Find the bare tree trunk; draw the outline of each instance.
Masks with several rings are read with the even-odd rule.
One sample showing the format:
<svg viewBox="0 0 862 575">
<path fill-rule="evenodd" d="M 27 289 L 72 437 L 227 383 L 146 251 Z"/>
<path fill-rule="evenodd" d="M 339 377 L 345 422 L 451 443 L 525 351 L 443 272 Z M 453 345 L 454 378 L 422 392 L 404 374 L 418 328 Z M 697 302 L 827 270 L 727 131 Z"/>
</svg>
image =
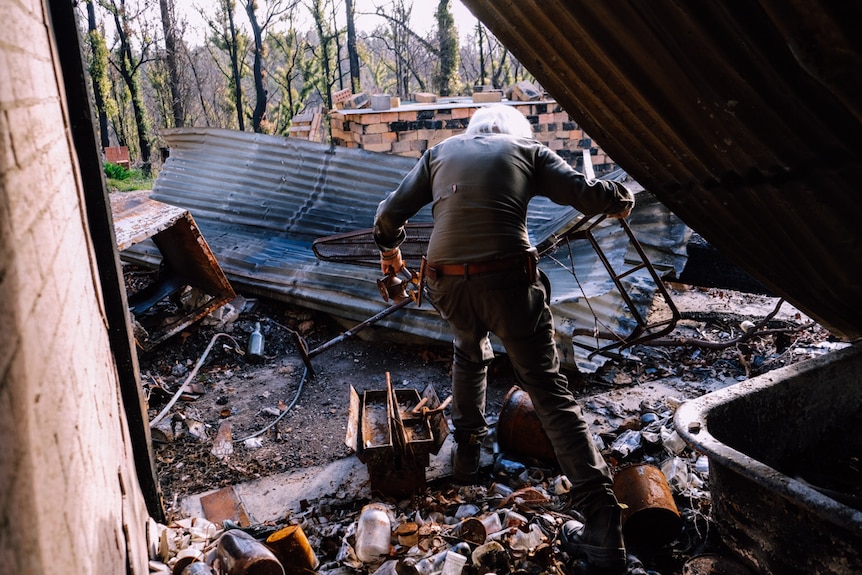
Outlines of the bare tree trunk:
<svg viewBox="0 0 862 575">
<path fill-rule="evenodd" d="M 344 89 L 344 74 L 342 68 L 342 60 L 341 56 L 342 52 L 340 34 L 338 30 L 336 18 L 335 8 L 334 6 L 331 14 L 333 30 L 333 39 L 335 46 L 335 55 L 334 53 L 337 77 L 339 84 L 339 90 Z"/>
<path fill-rule="evenodd" d="M 242 93 L 240 63 L 239 60 L 239 46 L 237 36 L 236 26 L 234 20 L 234 9 L 233 0 L 226 0 L 224 5 L 228 18 L 230 38 L 229 50 L 233 82 L 234 100 L 239 131 L 244 131 L 243 97 Z"/>
<path fill-rule="evenodd" d="M 331 63 L 330 46 L 332 42 L 331 34 L 326 30 L 324 8 L 321 4 L 321 0 L 314 0 L 312 11 L 320 44 L 320 59 L 322 71 L 323 87 L 322 94 L 325 98 L 327 108 L 332 110 L 332 77 L 333 71 Z"/>
<path fill-rule="evenodd" d="M 453 82 L 457 82 L 458 58 L 458 38 L 454 23 L 454 19 L 450 10 L 451 0 L 440 0 L 437 7 L 436 16 L 438 26 L 439 66 L 436 82 L 440 96 L 451 96 L 453 89 Z"/>
<path fill-rule="evenodd" d="M 346 8 L 347 46 L 351 84 L 351 89 L 353 93 L 360 93 L 361 87 L 359 61 L 358 53 L 356 47 L 355 23 L 354 19 L 355 15 L 353 0 L 346 0 Z"/>
<path fill-rule="evenodd" d="M 211 126 L 214 124 L 214 119 L 204 97 L 204 88 L 198 70 L 191 53 L 187 52 L 189 69 L 192 75 L 198 95 L 198 99 L 204 116 L 205 126 Z"/>
<path fill-rule="evenodd" d="M 159 0 L 165 43 L 167 65 L 170 79 L 170 87 L 173 121 L 175 127 L 183 127 L 185 123 L 185 109 L 180 86 L 181 81 L 179 63 L 178 46 L 179 42 L 176 36 L 176 29 L 174 13 L 174 0 Z"/>
<path fill-rule="evenodd" d="M 126 124 L 127 120 L 123 112 L 126 103 L 125 99 L 126 95 L 123 89 L 124 83 L 119 79 L 111 82 L 111 87 L 112 97 L 117 104 L 118 109 L 118 113 L 109 119 L 114 131 L 119 146 L 125 146 L 131 148 L 128 135 L 130 131 Z"/>
<path fill-rule="evenodd" d="M 253 74 L 256 97 L 252 118 L 252 125 L 254 133 L 262 133 L 262 123 L 266 114 L 267 96 L 267 92 L 264 84 L 263 59 L 263 49 L 262 30 L 256 16 L 256 0 L 246 0 L 245 7 L 252 29 L 254 41 L 254 48 L 253 53 L 254 57 L 253 70 Z"/>
<path fill-rule="evenodd" d="M 504 72 L 508 72 L 508 68 L 506 62 L 508 55 L 508 49 L 503 48 L 499 63 L 494 69 L 492 84 L 496 87 L 500 87 L 506 84 L 503 77 Z"/>
<path fill-rule="evenodd" d="M 108 116 L 105 103 L 106 95 L 104 91 L 108 64 L 105 45 L 97 26 L 95 11 L 93 0 L 87 0 L 88 24 L 88 36 L 90 43 L 92 60 L 89 67 L 91 78 L 96 109 L 98 116 L 101 148 L 110 147 Z"/>
<path fill-rule="evenodd" d="M 118 70 L 130 94 L 130 100 L 136 124 L 139 147 L 143 171 L 148 174 L 150 173 L 151 150 L 145 110 L 138 81 L 138 68 L 144 57 L 143 52 L 137 66 L 134 62 L 131 45 L 128 38 L 127 27 L 128 23 L 125 18 L 124 2 L 121 1 L 122 10 L 114 8 L 113 15 L 120 44 Z"/>
<path fill-rule="evenodd" d="M 486 70 L 484 46 L 485 28 L 480 22 L 477 26 L 477 33 L 479 53 L 479 61 L 480 71 L 479 75 L 480 85 L 484 85 L 486 81 Z"/>
<path fill-rule="evenodd" d="M 393 32 L 393 48 L 395 59 L 395 72 L 398 96 L 404 99 L 408 98 L 409 86 L 409 75 L 404 53 L 406 42 L 405 36 L 402 30 L 403 25 L 397 21 L 392 21 L 391 25 Z"/>
</svg>

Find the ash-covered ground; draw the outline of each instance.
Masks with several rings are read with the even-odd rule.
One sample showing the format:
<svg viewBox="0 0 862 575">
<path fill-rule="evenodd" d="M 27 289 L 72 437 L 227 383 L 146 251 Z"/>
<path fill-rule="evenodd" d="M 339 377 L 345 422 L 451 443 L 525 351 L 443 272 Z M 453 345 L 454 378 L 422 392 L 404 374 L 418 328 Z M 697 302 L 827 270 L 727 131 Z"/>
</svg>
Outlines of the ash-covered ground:
<svg viewBox="0 0 862 575">
<path fill-rule="evenodd" d="M 358 391 L 386 389 L 387 373 L 394 388 L 412 387 L 420 391 L 431 383 L 441 400 L 450 394 L 451 345 L 408 340 L 399 333 L 372 326 L 310 358 L 314 373 L 309 372 L 297 345 L 300 337 L 310 351 L 336 338 L 349 327 L 328 316 L 270 300 L 239 297 L 231 321 L 212 317 L 192 326 L 139 357 L 142 384 L 149 402 L 151 420 L 159 416 L 183 384 L 187 388 L 153 429 L 154 454 L 166 508 L 172 520 L 182 519 L 180 500 L 189 495 L 320 465 L 353 455 L 345 443 L 351 385 Z M 628 447 L 615 443 L 626 431 L 642 429 L 642 411 L 653 410 L 666 418 L 674 403 L 831 350 L 834 345 L 827 331 L 787 304 L 778 306 L 778 299 L 732 291 L 673 285 L 669 290 L 683 317 L 661 346 L 643 345 L 632 348 L 630 358 L 611 360 L 595 374 L 569 374 L 573 391 L 581 400 L 590 425 L 603 443 L 605 457 L 615 470 L 642 460 L 660 465 L 668 454 L 660 445 Z M 687 554 L 706 548 L 709 520 L 708 475 L 701 475 L 695 486 L 673 485 L 682 494 L 676 500 L 692 531 L 680 549 L 652 567 L 665 575 L 676 571 Z M 516 381 L 503 354 L 491 366 L 486 411 L 493 420 Z M 251 358 L 246 352 L 250 334 L 258 322 L 265 339 L 263 358 Z M 465 503 L 455 487 L 444 482 L 433 485 L 427 500 L 452 499 Z M 315 539 L 324 548 L 318 550 L 323 562 L 336 560 L 335 544 Z M 229 426 L 232 453 L 226 457 L 215 448 Z M 747 328 L 774 313 L 761 332 L 737 341 Z M 364 502 L 356 502 L 343 520 L 349 522 Z M 688 452 L 685 461 L 694 469 L 698 455 Z"/>
</svg>

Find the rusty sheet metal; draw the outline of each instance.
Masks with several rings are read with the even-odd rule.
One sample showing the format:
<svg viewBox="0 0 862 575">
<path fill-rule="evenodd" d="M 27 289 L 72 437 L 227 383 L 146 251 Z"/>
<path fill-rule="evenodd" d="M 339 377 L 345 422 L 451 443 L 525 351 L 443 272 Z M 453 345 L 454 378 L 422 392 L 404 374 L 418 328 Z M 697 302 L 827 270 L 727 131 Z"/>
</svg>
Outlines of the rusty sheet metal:
<svg viewBox="0 0 862 575">
<path fill-rule="evenodd" d="M 206 494 L 201 497 L 200 500 L 204 513 L 205 518 L 214 523 L 219 524 L 227 520 L 235 522 L 242 527 L 248 527 L 250 523 L 249 515 L 239 496 L 233 486 L 228 486 Z"/>
<path fill-rule="evenodd" d="M 397 185 L 416 160 L 346 148 L 336 148 L 296 139 L 215 129 L 187 128 L 166 131 L 165 138 L 172 151 L 154 186 L 151 198 L 190 209 L 230 282 L 245 294 L 267 297 L 327 313 L 353 325 L 386 309 L 375 284 L 380 274 L 377 262 L 367 266 L 317 259 L 311 247 L 316 238 L 369 228 L 379 201 Z M 588 352 L 572 348 L 571 326 L 594 326 L 594 312 L 606 314 L 602 321 L 625 332 L 631 319 L 622 299 L 612 291 L 612 282 L 586 240 L 571 244 L 581 289 L 565 266 L 546 258 L 539 263 L 552 279 L 560 349 L 566 363 L 592 372 L 607 359 L 600 357 L 587 361 Z M 691 230 L 634 182 L 627 182 L 637 193 L 637 206 L 629 222 L 655 265 L 671 277 L 680 273 L 686 262 L 685 246 Z M 375 326 L 444 342 L 452 341 L 447 325 L 427 303 L 417 310 L 413 305 L 379 321 Z M 528 224 L 532 241 L 540 241 L 563 229 L 579 214 L 538 197 L 530 205 Z M 621 266 L 631 252 L 621 233 L 611 227 L 601 232 L 607 257 Z M 635 288 L 637 308 L 646 310 L 653 301 L 654 289 L 644 285 L 644 274 L 634 274 L 625 281 Z M 122 255 L 129 261 L 153 264 L 160 258 L 151 245 L 142 242 Z M 425 207 L 410 223 L 431 222 L 430 209 Z M 408 260 L 408 266 L 418 271 L 420 262 Z"/>
<path fill-rule="evenodd" d="M 862 338 L 862 284 L 855 278 L 862 263 L 862 205 L 857 198 L 862 166 L 858 151 L 862 148 L 862 46 L 857 38 L 862 19 L 862 3 L 791 0 L 604 2 L 461 0 L 496 35 L 613 160 L 712 245 L 773 291 L 845 340 Z"/>
<path fill-rule="evenodd" d="M 121 254 L 137 245 L 145 246 L 158 257 L 161 267 L 158 278 L 150 285 L 128 298 L 130 308 L 138 325 L 144 329 L 136 331 L 136 341 L 144 350 L 149 350 L 223 305 L 235 297 L 235 293 L 189 210 L 150 199 L 150 191 L 118 192 L 109 194 L 117 246 Z M 176 293 L 185 287 L 193 288 L 203 293 L 183 309 L 178 311 L 171 308 L 170 313 L 162 313 L 156 307 L 157 303 L 172 293 Z"/>
</svg>

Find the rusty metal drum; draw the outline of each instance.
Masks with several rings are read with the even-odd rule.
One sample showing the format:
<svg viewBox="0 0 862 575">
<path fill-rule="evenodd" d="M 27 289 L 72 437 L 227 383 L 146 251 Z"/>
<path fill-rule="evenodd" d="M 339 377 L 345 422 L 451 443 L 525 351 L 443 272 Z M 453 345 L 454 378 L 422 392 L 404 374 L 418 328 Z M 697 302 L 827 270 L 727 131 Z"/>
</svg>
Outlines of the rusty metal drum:
<svg viewBox="0 0 862 575">
<path fill-rule="evenodd" d="M 502 451 L 517 456 L 532 458 L 551 464 L 558 463 L 550 440 L 544 431 L 527 392 L 517 386 L 513 386 L 506 395 L 499 416 L 497 426 L 497 441 Z"/>
</svg>

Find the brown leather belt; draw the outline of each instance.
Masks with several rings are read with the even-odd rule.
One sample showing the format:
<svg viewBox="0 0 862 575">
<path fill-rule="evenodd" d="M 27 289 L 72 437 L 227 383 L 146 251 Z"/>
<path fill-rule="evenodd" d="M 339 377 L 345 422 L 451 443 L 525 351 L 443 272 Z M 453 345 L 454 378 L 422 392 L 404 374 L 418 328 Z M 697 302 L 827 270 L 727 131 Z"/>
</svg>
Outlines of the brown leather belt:
<svg viewBox="0 0 862 575">
<path fill-rule="evenodd" d="M 468 276 L 489 273 L 500 272 L 520 268 L 529 269 L 528 264 L 533 259 L 527 254 L 513 258 L 458 264 L 437 264 L 427 263 L 425 273 L 429 278 L 434 279 L 444 276 Z"/>
</svg>

